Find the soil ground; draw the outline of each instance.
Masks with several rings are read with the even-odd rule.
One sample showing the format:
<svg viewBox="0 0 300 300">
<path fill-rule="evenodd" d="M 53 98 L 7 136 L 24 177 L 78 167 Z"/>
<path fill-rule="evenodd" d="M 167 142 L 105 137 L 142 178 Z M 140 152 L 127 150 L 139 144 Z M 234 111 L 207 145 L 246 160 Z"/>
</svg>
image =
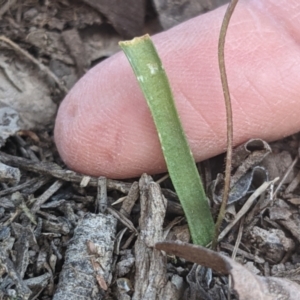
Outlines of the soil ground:
<svg viewBox="0 0 300 300">
<path fill-rule="evenodd" d="M 111 1 L 77 0 L 36 1 L 1 0 L 0 5 L 0 105 L 1 113 L 0 160 L 3 164 L 0 176 L 0 299 L 204 299 L 246 299 L 246 288 L 229 269 L 224 273 L 231 273 L 233 283 L 210 260 L 200 263 L 215 270 L 188 263 L 192 256 L 185 258 L 168 256 L 152 247 L 161 240 L 189 242 L 190 237 L 180 204 L 169 179 L 165 175 L 147 176 L 121 182 L 104 178 L 93 178 L 68 170 L 60 159 L 53 142 L 53 127 L 57 108 L 66 93 L 88 69 L 118 51 L 118 41 L 147 33 L 153 34 L 169 28 L 194 16 L 208 11 L 226 2 L 219 0 L 187 1 L 149 0 Z M 232 175 L 233 188 L 230 197 L 232 204 L 228 207 L 218 251 L 226 256 L 231 257 L 243 265 L 242 272 L 248 283 L 263 278 L 281 278 L 288 279 L 298 284 L 300 280 L 299 231 L 300 219 L 298 206 L 300 205 L 298 159 L 299 134 L 269 145 L 262 140 L 252 140 L 235 151 L 235 163 Z M 218 156 L 198 165 L 211 202 L 214 216 L 218 210 L 221 191 L 224 156 Z M 287 289 L 284 282 L 273 281 L 275 289 L 284 294 Z M 252 195 L 267 181 L 267 186 L 253 199 Z M 258 289 L 262 296 L 267 293 L 260 285 Z M 226 262 L 235 271 L 235 264 Z M 228 292 L 233 286 L 236 292 Z M 212 261 L 219 260 L 216 255 Z"/>
</svg>

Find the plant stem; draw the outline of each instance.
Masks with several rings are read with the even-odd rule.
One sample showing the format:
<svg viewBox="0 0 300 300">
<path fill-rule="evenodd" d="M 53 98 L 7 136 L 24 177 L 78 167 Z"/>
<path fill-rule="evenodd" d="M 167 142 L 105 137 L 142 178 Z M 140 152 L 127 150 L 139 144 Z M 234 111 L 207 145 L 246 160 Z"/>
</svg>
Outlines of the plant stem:
<svg viewBox="0 0 300 300">
<path fill-rule="evenodd" d="M 125 53 L 134 71 L 136 77 L 146 99 L 152 115 L 158 134 L 164 156 L 170 176 L 183 208 L 190 230 L 193 242 L 200 245 L 206 245 L 212 240 L 214 232 L 214 224 L 209 205 L 190 149 L 185 135 L 176 109 L 168 79 L 158 55 L 149 35 L 138 38 L 136 38 L 131 41 L 120 42 L 120 46 Z"/>
<path fill-rule="evenodd" d="M 233 121 L 232 112 L 231 101 L 228 83 L 225 65 L 225 57 L 224 55 L 225 41 L 229 23 L 232 15 L 237 4 L 238 0 L 231 0 L 227 8 L 222 24 L 220 32 L 218 47 L 218 58 L 219 64 L 220 74 L 225 102 L 227 123 L 227 147 L 226 162 L 225 175 L 223 197 L 215 228 L 215 234 L 214 239 L 212 245 L 212 249 L 216 249 L 219 231 L 220 231 L 220 227 L 225 215 L 230 189 L 231 170 L 232 162 L 233 135 Z"/>
</svg>

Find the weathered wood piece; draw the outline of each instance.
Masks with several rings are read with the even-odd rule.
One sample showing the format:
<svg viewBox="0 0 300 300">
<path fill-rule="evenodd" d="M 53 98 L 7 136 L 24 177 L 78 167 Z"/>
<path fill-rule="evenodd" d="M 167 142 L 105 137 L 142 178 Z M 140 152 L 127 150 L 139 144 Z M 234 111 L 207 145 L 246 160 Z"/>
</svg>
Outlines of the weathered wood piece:
<svg viewBox="0 0 300 300">
<path fill-rule="evenodd" d="M 166 275 L 167 271 L 166 258 L 162 252 L 158 251 L 153 248 L 156 242 L 163 240 L 163 224 L 165 216 L 167 203 L 161 192 L 159 185 L 153 181 L 151 177 L 145 174 L 141 178 L 139 183 L 140 187 L 140 192 L 141 214 L 139 221 L 140 233 L 135 245 L 135 270 L 136 268 L 135 279 L 134 294 L 131 300 L 138 300 L 142 299 L 146 300 L 169 299 L 179 299 L 180 296 L 174 285 L 168 280 Z"/>
<path fill-rule="evenodd" d="M 0 161 L 5 164 L 29 171 L 46 175 L 49 175 L 62 180 L 71 182 L 80 183 L 85 175 L 83 175 L 70 170 L 64 170 L 58 165 L 54 163 L 50 162 L 40 162 L 40 163 L 20 157 L 10 155 L 6 153 L 0 151 Z M 107 189 L 114 189 L 118 190 L 123 193 L 127 194 L 131 186 L 130 183 L 113 180 L 107 180 Z M 92 177 L 88 185 L 91 186 L 97 186 L 98 182 L 98 178 Z"/>
<path fill-rule="evenodd" d="M 114 27 L 119 34 L 125 38 L 130 38 L 141 35 L 143 29 L 145 14 L 145 0 L 129 0 L 125 1 L 121 0 L 104 0 L 100 1 L 96 0 L 81 0 L 85 3 L 89 5 L 94 8 L 106 17 Z"/>
<path fill-rule="evenodd" d="M 216 8 L 221 5 L 230 1 L 228 0 L 175 0 L 177 1 L 171 0 L 153 0 L 154 6 L 159 16 L 160 23 L 164 29 L 168 29 L 182 22 Z"/>
<path fill-rule="evenodd" d="M 66 252 L 64 265 L 59 279 L 59 283 L 55 294 L 52 300 L 85 300 L 102 299 L 108 286 L 111 282 L 112 277 L 111 272 L 113 249 L 117 223 L 115 218 L 111 215 L 97 214 L 97 215 L 89 213 L 82 220 L 74 231 L 74 235 L 69 244 Z"/>
</svg>

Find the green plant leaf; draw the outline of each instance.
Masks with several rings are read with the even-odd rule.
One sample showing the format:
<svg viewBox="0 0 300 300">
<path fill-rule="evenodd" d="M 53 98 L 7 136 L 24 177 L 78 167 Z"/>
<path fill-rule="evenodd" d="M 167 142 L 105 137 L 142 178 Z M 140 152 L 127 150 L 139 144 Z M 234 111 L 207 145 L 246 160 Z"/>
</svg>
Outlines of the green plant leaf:
<svg viewBox="0 0 300 300">
<path fill-rule="evenodd" d="M 149 106 L 158 134 L 168 171 L 186 216 L 193 242 L 200 245 L 205 246 L 211 242 L 214 234 L 214 224 L 209 205 L 190 149 L 184 132 L 176 109 L 168 79 L 156 50 L 149 36 L 149 34 L 141 37 L 119 43 L 129 61 Z"/>
</svg>

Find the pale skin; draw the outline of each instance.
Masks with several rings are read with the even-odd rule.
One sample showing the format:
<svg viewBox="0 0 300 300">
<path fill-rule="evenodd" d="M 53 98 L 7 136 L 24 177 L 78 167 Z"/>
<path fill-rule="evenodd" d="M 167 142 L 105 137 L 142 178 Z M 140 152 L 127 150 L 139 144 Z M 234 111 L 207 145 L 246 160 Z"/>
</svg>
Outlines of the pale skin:
<svg viewBox="0 0 300 300">
<path fill-rule="evenodd" d="M 238 4 L 230 23 L 225 50 L 225 58 L 233 108 L 234 144 L 238 145 L 252 138 L 262 138 L 270 142 L 300 131 L 300 2 L 296 0 L 241 0 Z M 73 87 L 60 106 L 55 127 L 55 140 L 61 157 L 71 169 L 85 174 L 119 179 L 139 176 L 143 173 L 156 174 L 166 170 L 156 131 L 149 110 L 128 62 L 123 53 L 118 53 L 92 69 Z M 222 7 L 214 11 L 191 20 L 163 33 L 156 35 L 153 39 L 171 83 L 177 108 L 196 161 L 200 161 L 226 151 L 226 117 L 217 59 L 217 49 L 219 30 L 226 7 Z"/>
</svg>

